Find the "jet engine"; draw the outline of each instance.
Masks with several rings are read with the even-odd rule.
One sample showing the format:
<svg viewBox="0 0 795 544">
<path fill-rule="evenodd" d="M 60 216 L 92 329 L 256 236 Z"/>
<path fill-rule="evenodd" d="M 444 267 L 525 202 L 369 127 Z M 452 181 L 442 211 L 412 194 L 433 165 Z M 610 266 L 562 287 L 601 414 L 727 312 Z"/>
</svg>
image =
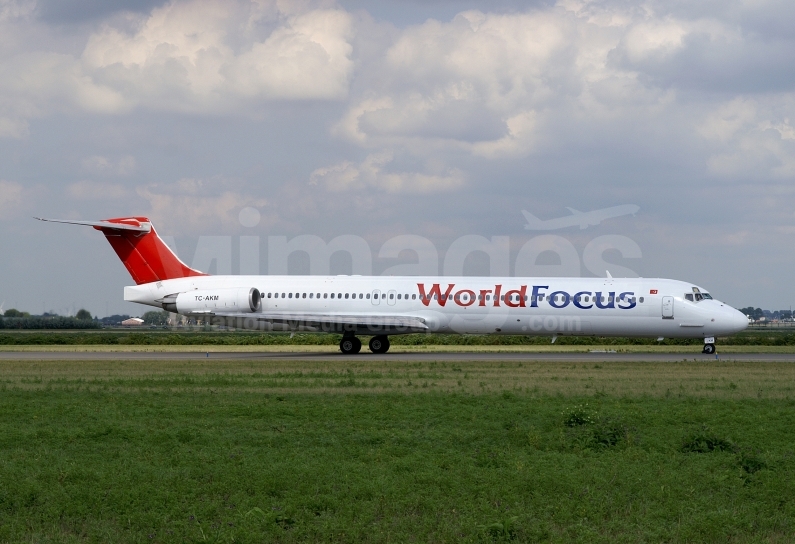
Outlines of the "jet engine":
<svg viewBox="0 0 795 544">
<path fill-rule="evenodd" d="M 220 288 L 212 289 L 197 290 L 169 295 L 159 300 L 165 310 L 175 313 L 186 314 L 198 313 L 231 312 L 251 313 L 261 311 L 261 294 L 257 288 Z"/>
</svg>

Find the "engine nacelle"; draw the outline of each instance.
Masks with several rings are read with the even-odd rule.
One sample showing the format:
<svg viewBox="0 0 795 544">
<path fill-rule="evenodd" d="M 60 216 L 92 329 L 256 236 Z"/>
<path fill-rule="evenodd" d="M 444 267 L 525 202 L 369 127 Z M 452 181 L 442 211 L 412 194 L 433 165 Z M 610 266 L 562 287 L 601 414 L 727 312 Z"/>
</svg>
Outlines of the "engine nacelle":
<svg viewBox="0 0 795 544">
<path fill-rule="evenodd" d="M 261 310 L 261 294 L 257 288 L 220 288 L 216 289 L 195 290 L 167 296 L 160 300 L 163 307 L 166 311 L 183 314 L 219 312 L 231 312 L 252 313 Z"/>
</svg>

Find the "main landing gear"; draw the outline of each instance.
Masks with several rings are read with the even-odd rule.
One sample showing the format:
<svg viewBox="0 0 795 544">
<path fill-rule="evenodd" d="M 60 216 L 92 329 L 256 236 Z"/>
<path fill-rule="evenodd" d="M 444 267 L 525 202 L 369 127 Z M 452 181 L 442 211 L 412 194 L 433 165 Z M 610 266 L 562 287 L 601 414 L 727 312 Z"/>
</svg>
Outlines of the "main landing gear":
<svg viewBox="0 0 795 544">
<path fill-rule="evenodd" d="M 387 336 L 376 336 L 370 339 L 369 348 L 373 353 L 378 354 L 382 354 L 387 352 L 390 347 L 390 343 Z"/>
<path fill-rule="evenodd" d="M 360 340 L 354 336 L 343 337 L 340 343 L 340 349 L 342 353 L 347 355 L 358 354 L 361 350 L 362 345 Z"/>
<path fill-rule="evenodd" d="M 341 341 L 339 346 L 342 353 L 348 355 L 358 354 L 361 350 L 362 345 L 360 340 L 355 336 L 351 335 L 349 336 L 344 336 Z M 383 354 L 387 352 L 391 346 L 387 336 L 383 335 L 372 337 L 369 343 L 369 349 L 376 354 Z"/>
</svg>

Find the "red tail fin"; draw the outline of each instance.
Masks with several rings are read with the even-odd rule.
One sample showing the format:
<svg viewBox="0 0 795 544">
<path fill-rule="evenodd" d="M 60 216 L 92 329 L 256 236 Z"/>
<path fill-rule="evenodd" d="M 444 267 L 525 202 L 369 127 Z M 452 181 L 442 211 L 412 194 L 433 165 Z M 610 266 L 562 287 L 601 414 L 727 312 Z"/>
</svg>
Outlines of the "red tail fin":
<svg viewBox="0 0 795 544">
<path fill-rule="evenodd" d="M 43 219 L 41 220 L 92 226 L 104 234 L 136 283 L 141 284 L 170 279 L 206 275 L 187 266 L 176 256 L 157 234 L 149 219 L 145 217 L 110 218 L 102 221 L 78 221 Z"/>
</svg>

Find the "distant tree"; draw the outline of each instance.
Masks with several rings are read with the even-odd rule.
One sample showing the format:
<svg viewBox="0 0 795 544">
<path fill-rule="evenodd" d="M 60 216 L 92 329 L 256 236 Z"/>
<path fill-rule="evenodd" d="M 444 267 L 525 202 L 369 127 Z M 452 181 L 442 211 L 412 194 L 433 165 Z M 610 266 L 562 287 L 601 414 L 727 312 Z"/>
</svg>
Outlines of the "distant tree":
<svg viewBox="0 0 795 544">
<path fill-rule="evenodd" d="M 750 307 L 741 308 L 740 311 L 747 316 L 753 318 L 751 319 L 757 320 L 765 316 L 765 312 L 760 308 L 756 308 L 749 306 Z"/>
<path fill-rule="evenodd" d="M 151 311 L 143 314 L 142 318 L 145 324 L 150 325 L 164 325 L 168 323 L 169 313 L 165 311 Z"/>
<path fill-rule="evenodd" d="M 123 321 L 130 318 L 130 316 L 126 314 L 113 314 L 115 315 L 108 316 L 101 319 L 102 324 L 110 326 L 119 325 Z"/>
<path fill-rule="evenodd" d="M 80 309 L 76 314 L 76 318 L 80 320 L 91 320 L 92 316 L 89 311 L 88 311 L 84 309 Z"/>
<path fill-rule="evenodd" d="M 30 317 L 30 314 L 28 312 L 24 312 L 14 309 L 5 310 L 4 317 L 12 317 L 23 318 Z"/>
</svg>

